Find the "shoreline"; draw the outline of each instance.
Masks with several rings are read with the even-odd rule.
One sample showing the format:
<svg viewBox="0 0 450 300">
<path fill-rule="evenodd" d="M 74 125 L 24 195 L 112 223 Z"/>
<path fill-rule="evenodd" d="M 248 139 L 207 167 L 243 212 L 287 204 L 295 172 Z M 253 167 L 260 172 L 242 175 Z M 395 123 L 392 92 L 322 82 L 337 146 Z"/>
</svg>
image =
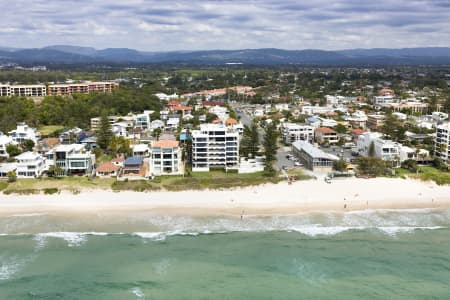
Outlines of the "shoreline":
<svg viewBox="0 0 450 300">
<path fill-rule="evenodd" d="M 450 209 L 450 186 L 440 186 L 435 183 L 409 179 L 394 179 L 386 178 L 364 179 L 354 178 L 350 179 L 334 180 L 330 184 L 317 180 L 299 181 L 290 185 L 285 182 L 225 190 L 135 192 L 126 191 L 116 192 L 104 190 L 82 190 L 78 195 L 63 191 L 59 194 L 47 195 L 42 194 L 22 195 L 0 195 L 0 216 L 19 214 L 45 213 L 58 215 L 73 214 L 100 214 L 119 215 L 143 212 L 158 215 L 218 216 L 225 215 L 238 217 L 245 216 L 296 215 L 311 212 L 324 212 L 328 211 L 343 212 L 373 209 Z"/>
</svg>

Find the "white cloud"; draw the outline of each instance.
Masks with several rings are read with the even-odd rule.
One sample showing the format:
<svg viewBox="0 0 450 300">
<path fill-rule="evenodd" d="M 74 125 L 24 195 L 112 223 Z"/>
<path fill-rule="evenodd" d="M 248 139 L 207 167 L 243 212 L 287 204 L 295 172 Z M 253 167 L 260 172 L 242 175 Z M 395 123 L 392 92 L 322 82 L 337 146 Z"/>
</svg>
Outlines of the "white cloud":
<svg viewBox="0 0 450 300">
<path fill-rule="evenodd" d="M 8 14 L 4 14 L 0 20 L 0 35 L 2 46 L 37 47 L 62 43 L 93 46 L 97 48 L 116 47 L 126 47 L 144 50 L 217 49 L 227 49 L 273 47 L 289 49 L 315 48 L 320 49 L 336 49 L 362 47 L 403 47 L 426 46 L 449 46 L 450 26 L 450 6 L 447 0 L 387 0 L 369 1 L 347 0 L 283 0 L 163 0 L 117 0 L 113 2 L 105 0 L 33 0 L 17 0 L 8 2 Z"/>
</svg>

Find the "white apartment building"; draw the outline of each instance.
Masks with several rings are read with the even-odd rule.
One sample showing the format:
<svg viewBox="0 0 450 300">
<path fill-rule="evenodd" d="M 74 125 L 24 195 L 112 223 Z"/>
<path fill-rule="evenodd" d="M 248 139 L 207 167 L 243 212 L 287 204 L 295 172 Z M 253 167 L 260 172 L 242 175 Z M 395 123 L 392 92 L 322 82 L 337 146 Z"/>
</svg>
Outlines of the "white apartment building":
<svg viewBox="0 0 450 300">
<path fill-rule="evenodd" d="M 17 145 L 17 144 L 11 137 L 4 135 L 0 133 L 0 157 L 3 157 L 8 158 L 9 156 L 7 149 L 8 145 L 13 144 Z"/>
<path fill-rule="evenodd" d="M 17 167 L 16 174 L 18 178 L 32 178 L 36 177 L 41 176 L 46 168 L 45 160 L 40 154 L 33 152 L 25 152 L 15 157 L 17 163 Z"/>
<path fill-rule="evenodd" d="M 0 85 L 0 96 L 11 96 L 34 97 L 43 97 L 47 95 L 46 90 L 46 86 L 44 85 L 39 84 L 35 85 L 14 85 L 2 84 L 4 85 Z"/>
<path fill-rule="evenodd" d="M 160 140 L 152 143 L 150 150 L 150 173 L 155 176 L 166 175 L 181 175 L 184 171 L 182 162 L 182 158 L 181 149 L 178 141 L 168 140 Z"/>
<path fill-rule="evenodd" d="M 390 104 L 399 102 L 397 98 L 396 98 L 392 95 L 387 95 L 383 96 L 375 96 L 373 99 L 373 104 L 375 105 Z"/>
<path fill-rule="evenodd" d="M 151 124 L 151 119 L 150 115 L 155 111 L 146 110 L 141 114 L 136 115 L 135 124 L 135 126 L 143 129 L 147 129 L 150 128 Z"/>
<path fill-rule="evenodd" d="M 448 122 L 441 125 L 438 125 L 436 129 L 435 146 L 435 155 L 440 158 L 448 165 L 450 165 L 450 123 Z"/>
<path fill-rule="evenodd" d="M 16 130 L 12 130 L 7 134 L 17 143 L 22 143 L 26 140 L 31 140 L 36 144 L 38 143 L 37 142 L 40 138 L 40 133 L 34 128 L 29 127 L 29 126 L 24 123 L 19 123 L 17 126 Z"/>
<path fill-rule="evenodd" d="M 364 156 L 368 156 L 371 143 L 374 142 L 374 147 L 375 157 L 378 157 L 386 161 L 391 161 L 395 164 L 392 166 L 397 166 L 400 162 L 400 149 L 402 145 L 394 142 L 390 140 L 386 140 L 382 139 L 382 134 L 377 132 L 367 132 L 362 134 L 358 137 L 357 144 L 357 148 L 360 155 Z"/>
<path fill-rule="evenodd" d="M 51 151 L 47 155 L 47 159 L 52 160 L 47 165 L 55 165 L 59 167 L 63 170 L 63 175 L 81 174 L 86 175 L 90 174 L 95 163 L 95 155 L 86 150 L 85 146 L 81 144 L 72 144 L 68 145 L 60 145 L 56 147 Z"/>
<path fill-rule="evenodd" d="M 312 142 L 314 138 L 314 127 L 310 126 L 311 125 L 300 124 L 288 123 L 284 123 L 281 128 L 282 134 L 283 139 L 285 144 L 291 144 L 295 142 L 300 140 L 305 141 Z"/>
<path fill-rule="evenodd" d="M 209 171 L 211 167 L 224 167 L 226 170 L 231 169 L 238 169 L 239 165 L 239 133 L 234 129 L 221 124 L 201 124 L 199 130 L 192 131 L 192 171 Z"/>
</svg>

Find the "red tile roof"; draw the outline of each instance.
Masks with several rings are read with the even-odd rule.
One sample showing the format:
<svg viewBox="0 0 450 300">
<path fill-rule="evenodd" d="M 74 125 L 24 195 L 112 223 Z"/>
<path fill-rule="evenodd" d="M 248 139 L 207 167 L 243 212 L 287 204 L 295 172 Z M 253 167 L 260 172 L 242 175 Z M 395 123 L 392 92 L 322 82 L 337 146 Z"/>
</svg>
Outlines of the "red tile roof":
<svg viewBox="0 0 450 300">
<path fill-rule="evenodd" d="M 335 133 L 337 132 L 329 128 L 325 127 L 320 127 L 322 128 L 317 128 L 316 131 L 323 133 Z"/>
<path fill-rule="evenodd" d="M 161 140 L 153 143 L 152 147 L 159 148 L 175 148 L 179 146 L 179 142 L 178 141 L 170 140 Z"/>
<path fill-rule="evenodd" d="M 236 125 L 238 123 L 236 119 L 232 118 L 228 118 L 226 121 L 226 125 Z"/>
<path fill-rule="evenodd" d="M 364 131 L 363 130 L 358 128 L 358 129 L 351 130 L 353 131 L 351 132 L 355 135 L 360 135 L 364 133 Z"/>
<path fill-rule="evenodd" d="M 105 173 L 109 173 L 116 172 L 119 170 L 119 167 L 115 165 L 110 161 L 102 163 L 97 169 L 97 172 Z"/>
</svg>

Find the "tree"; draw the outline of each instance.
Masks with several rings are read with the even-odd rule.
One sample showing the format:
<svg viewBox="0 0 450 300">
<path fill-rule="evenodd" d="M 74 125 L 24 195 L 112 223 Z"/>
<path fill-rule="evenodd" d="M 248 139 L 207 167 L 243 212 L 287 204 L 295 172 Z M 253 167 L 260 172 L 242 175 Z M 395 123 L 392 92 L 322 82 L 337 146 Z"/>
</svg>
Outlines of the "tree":
<svg viewBox="0 0 450 300">
<path fill-rule="evenodd" d="M 274 174 L 273 164 L 276 160 L 276 155 L 278 147 L 277 142 L 277 141 L 279 134 L 276 128 L 276 126 L 274 122 L 273 122 L 266 128 L 265 133 L 265 135 L 263 143 L 264 148 L 265 162 L 265 170 L 267 174 L 272 175 Z"/>
<path fill-rule="evenodd" d="M 338 124 L 338 125 L 334 127 L 335 131 L 341 134 L 345 134 L 347 132 L 347 128 L 343 125 L 342 124 Z"/>
<path fill-rule="evenodd" d="M 255 157 L 258 151 L 259 147 L 259 137 L 257 125 L 254 121 L 250 128 L 246 125 L 244 126 L 244 130 L 242 139 L 241 144 L 241 154 L 246 157 L 250 156 Z"/>
<path fill-rule="evenodd" d="M 130 154 L 131 150 L 130 145 L 130 141 L 125 138 L 126 137 L 121 136 L 117 137 L 113 136 L 109 145 L 108 149 L 115 154 L 122 154 L 126 155 Z"/>
<path fill-rule="evenodd" d="M 24 151 L 32 151 L 35 145 L 34 141 L 28 139 L 28 140 L 23 141 L 23 144 L 22 142 L 21 146 Z"/>
<path fill-rule="evenodd" d="M 155 128 L 152 132 L 152 137 L 153 137 L 158 141 L 160 137 L 162 132 L 161 128 Z"/>
<path fill-rule="evenodd" d="M 401 165 L 402 168 L 410 170 L 412 172 L 416 172 L 418 169 L 417 162 L 413 159 L 408 159 L 404 161 L 403 161 Z"/>
<path fill-rule="evenodd" d="M 97 143 L 100 148 L 106 150 L 109 145 L 113 136 L 113 135 L 107 114 L 103 114 L 100 119 L 100 122 L 99 127 L 97 131 Z"/>
<path fill-rule="evenodd" d="M 60 167 L 55 165 L 51 165 L 53 166 L 50 166 L 47 174 L 51 177 L 58 177 L 62 175 L 63 171 L 64 170 Z"/>
<path fill-rule="evenodd" d="M 6 151 L 10 157 L 14 157 L 20 154 L 21 152 L 20 148 L 16 145 L 12 144 L 10 144 L 6 147 Z"/>
<path fill-rule="evenodd" d="M 342 172 L 346 171 L 347 167 L 347 164 L 345 160 L 341 158 L 342 159 L 340 159 L 336 161 L 335 161 L 333 166 L 334 170 L 339 171 L 337 172 Z"/>
<path fill-rule="evenodd" d="M 8 181 L 9 182 L 15 182 L 17 179 L 17 175 L 15 171 L 10 171 L 7 173 Z"/>
<path fill-rule="evenodd" d="M 368 156 L 371 157 L 375 157 L 375 145 L 373 141 L 370 144 L 368 152 Z"/>
<path fill-rule="evenodd" d="M 358 160 L 358 170 L 360 174 L 364 174 L 369 175 L 378 176 L 383 174 L 385 170 L 385 163 L 381 158 L 373 157 L 360 157 Z"/>
</svg>

